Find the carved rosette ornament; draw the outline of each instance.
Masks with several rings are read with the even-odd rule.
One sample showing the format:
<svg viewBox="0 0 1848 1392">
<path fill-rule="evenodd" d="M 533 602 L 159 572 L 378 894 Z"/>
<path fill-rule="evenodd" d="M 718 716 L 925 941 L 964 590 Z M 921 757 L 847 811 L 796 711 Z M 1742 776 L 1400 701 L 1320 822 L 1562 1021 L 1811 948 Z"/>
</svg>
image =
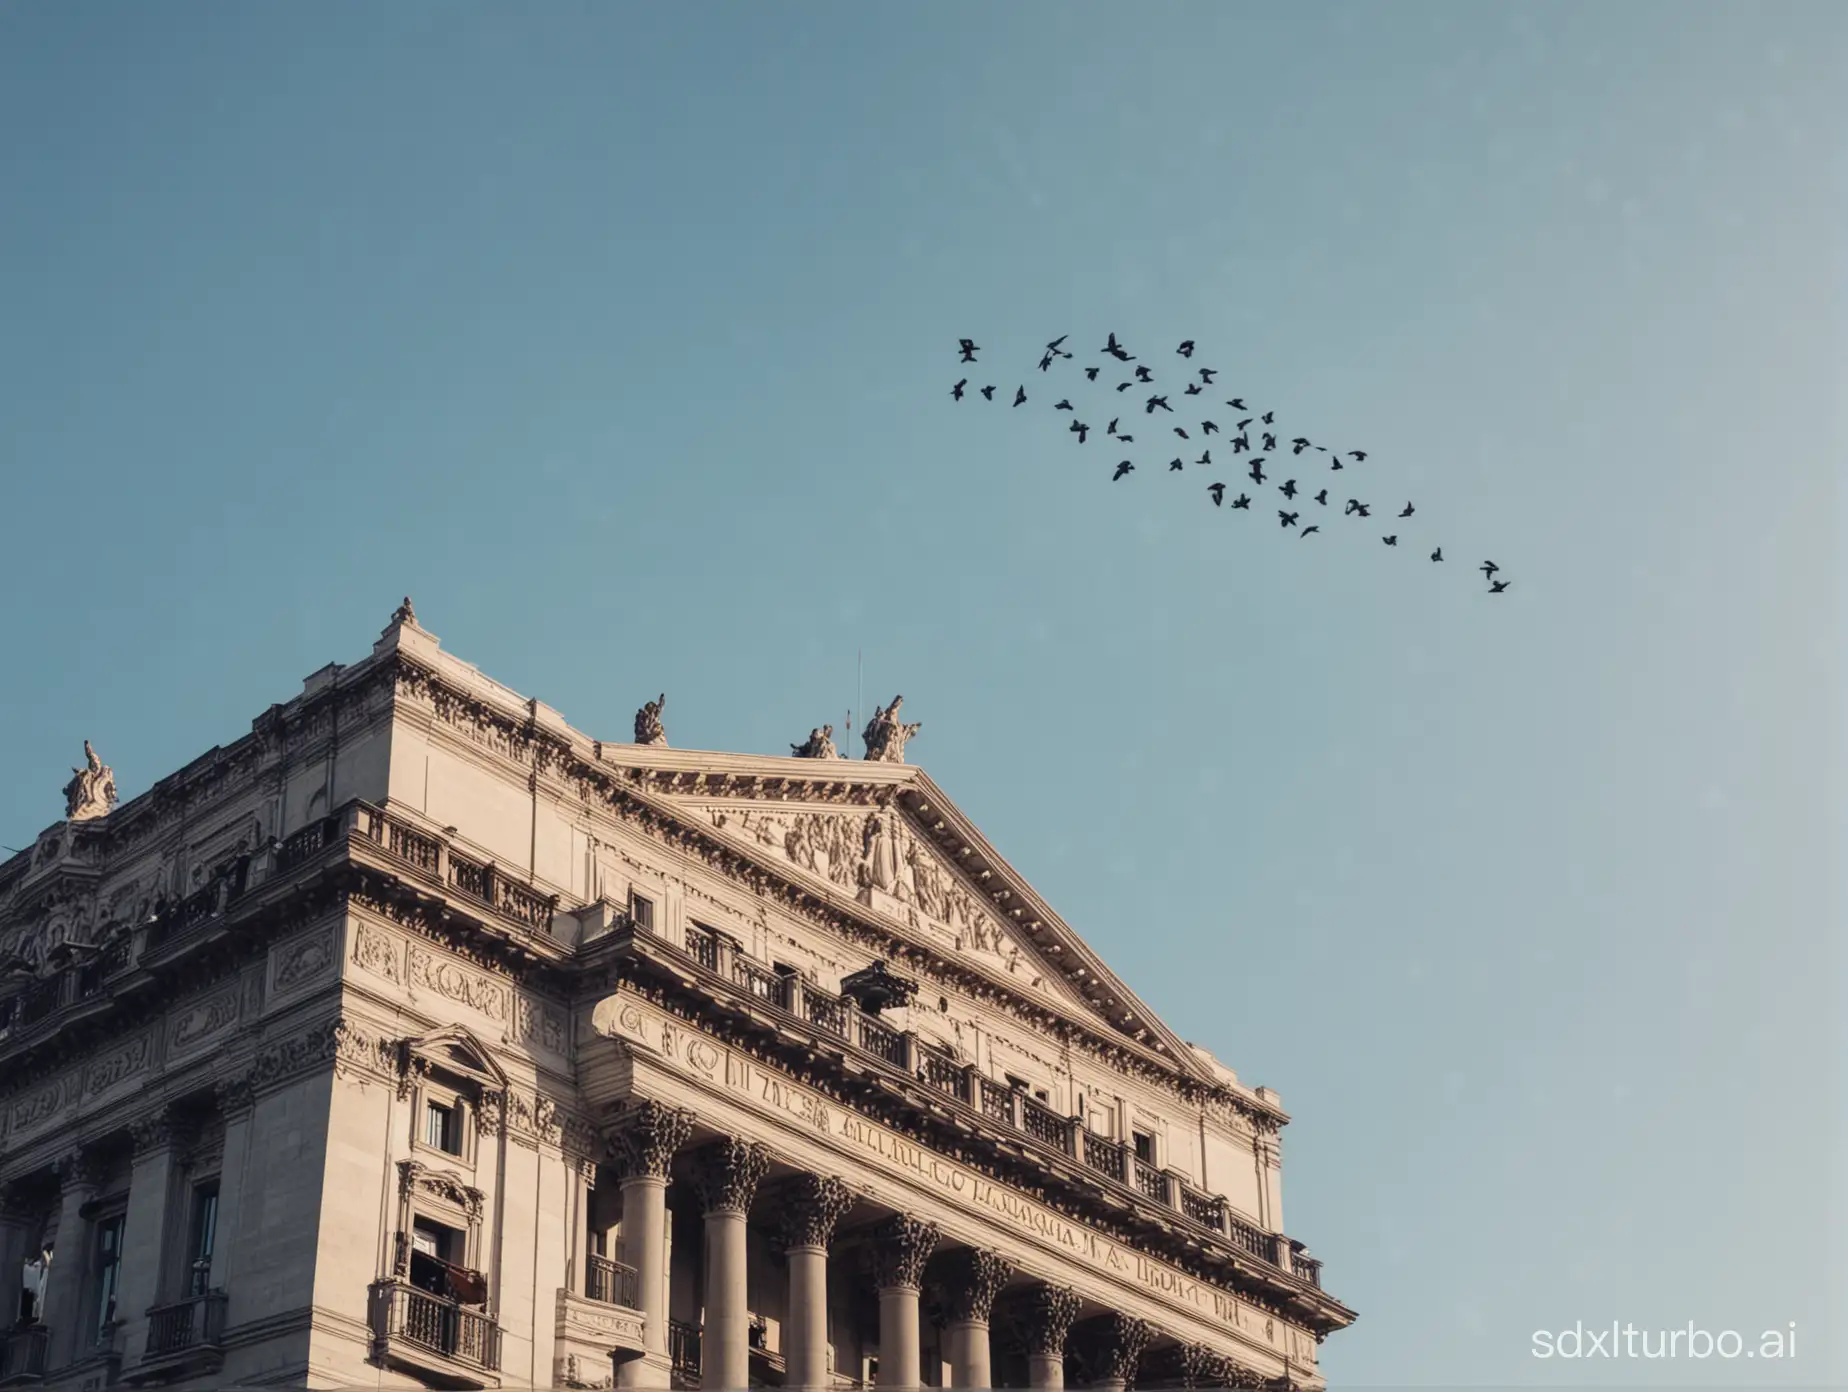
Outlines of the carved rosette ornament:
<svg viewBox="0 0 1848 1392">
<path fill-rule="evenodd" d="M 837 1177 L 803 1174 L 777 1196 L 782 1214 L 782 1240 L 785 1251 L 809 1248 L 827 1251 L 839 1220 L 853 1204 L 855 1196 L 847 1184 Z"/>
<path fill-rule="evenodd" d="M 696 1117 L 688 1110 L 670 1108 L 650 1099 L 634 1106 L 613 1122 L 608 1137 L 610 1152 L 626 1177 L 666 1179 L 675 1156 L 690 1136 Z"/>
<path fill-rule="evenodd" d="M 1204 1345 L 1190 1343 L 1182 1346 L 1180 1356 L 1183 1386 L 1188 1389 L 1220 1389 L 1233 1387 L 1233 1365 L 1230 1359 Z"/>
<path fill-rule="evenodd" d="M 634 742 L 639 745 L 667 747 L 667 740 L 662 715 L 665 703 L 665 696 L 663 692 L 656 700 L 645 704 L 636 714 L 634 724 Z"/>
<path fill-rule="evenodd" d="M 987 1249 L 961 1248 L 948 1253 L 944 1263 L 943 1283 L 947 1316 L 950 1320 L 988 1323 L 991 1317 L 994 1301 L 1015 1267 L 998 1253 Z"/>
<path fill-rule="evenodd" d="M 1021 1321 L 1030 1353 L 1048 1357 L 1062 1357 L 1071 1327 L 1080 1307 L 1080 1298 L 1072 1288 L 1040 1284 L 1029 1294 L 1024 1304 Z"/>
<path fill-rule="evenodd" d="M 762 1144 L 729 1136 L 701 1149 L 694 1157 L 693 1179 L 707 1213 L 748 1214 L 758 1187 L 769 1166 L 769 1149 Z"/>
<path fill-rule="evenodd" d="M 876 1289 L 903 1288 L 913 1290 L 921 1290 L 924 1268 L 941 1235 L 937 1225 L 908 1214 L 899 1214 L 877 1225 L 871 1233 L 873 1271 Z"/>
</svg>

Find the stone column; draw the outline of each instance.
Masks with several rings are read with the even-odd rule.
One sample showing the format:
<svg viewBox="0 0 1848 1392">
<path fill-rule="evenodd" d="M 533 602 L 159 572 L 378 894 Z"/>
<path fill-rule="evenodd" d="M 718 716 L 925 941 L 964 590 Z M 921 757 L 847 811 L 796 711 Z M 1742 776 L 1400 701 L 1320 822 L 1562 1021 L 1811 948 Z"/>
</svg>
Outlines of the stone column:
<svg viewBox="0 0 1848 1392">
<path fill-rule="evenodd" d="M 789 1300 L 784 1330 L 785 1388 L 792 1389 L 824 1389 L 832 1385 L 828 1367 L 828 1251 L 836 1225 L 855 1200 L 847 1185 L 838 1178 L 804 1174 L 777 1195 L 783 1223 L 781 1238 L 788 1261 Z"/>
<path fill-rule="evenodd" d="M 1102 1392 L 1122 1392 L 1135 1377 L 1140 1358 L 1153 1333 L 1147 1323 L 1116 1311 L 1095 1321 L 1088 1321 L 1090 1338 L 1086 1340 L 1091 1377 L 1087 1385 Z"/>
<path fill-rule="evenodd" d="M 612 1156 L 623 1173 L 622 1260 L 637 1272 L 637 1300 L 644 1318 L 644 1357 L 622 1364 L 617 1371 L 619 1387 L 663 1389 L 671 1386 L 671 1366 L 668 1354 L 668 1317 L 666 1185 L 673 1157 L 691 1133 L 694 1114 L 644 1100 L 619 1119 L 610 1137 Z"/>
<path fill-rule="evenodd" d="M 1080 1305 L 1079 1296 L 1070 1288 L 1041 1284 L 1030 1293 L 1023 1311 L 1023 1323 L 1028 1343 L 1029 1363 L 1029 1387 L 1037 1389 L 1062 1389 L 1064 1385 L 1064 1356 L 1067 1337 Z"/>
<path fill-rule="evenodd" d="M 51 1325 L 47 1355 L 48 1370 L 70 1365 L 82 1352 L 87 1353 L 96 1333 L 94 1313 L 80 1307 L 90 1250 L 90 1224 L 81 1211 L 94 1199 L 101 1176 L 94 1160 L 83 1152 L 71 1152 L 56 1162 L 61 1190 L 59 1220 L 45 1294 L 45 1321 Z"/>
<path fill-rule="evenodd" d="M 238 1235 L 244 1199 L 244 1187 L 255 1106 L 254 1090 L 246 1073 L 214 1083 L 217 1106 L 224 1118 L 225 1134 L 220 1169 L 216 1233 L 207 1287 L 227 1290 L 226 1328 L 236 1320 L 237 1297 L 232 1292 L 233 1263 L 244 1246 Z"/>
<path fill-rule="evenodd" d="M 131 1125 L 134 1155 L 122 1242 L 122 1260 L 116 1316 L 125 1326 L 124 1367 L 132 1367 L 143 1357 L 148 1329 L 148 1309 L 167 1297 L 168 1239 L 176 1164 L 174 1149 L 181 1136 L 172 1113 L 165 1110 Z"/>
<path fill-rule="evenodd" d="M 922 1386 L 919 1317 L 919 1299 L 924 1265 L 931 1255 L 941 1234 L 935 1225 L 903 1213 L 878 1225 L 871 1233 L 875 1283 L 879 1302 L 879 1373 L 876 1384 L 881 1388 L 917 1389 Z"/>
<path fill-rule="evenodd" d="M 769 1166 L 768 1148 L 732 1135 L 700 1150 L 692 1171 L 705 1211 L 706 1253 L 705 1286 L 705 1322 L 701 1337 L 701 1388 L 718 1392 L 741 1392 L 749 1387 L 749 1313 L 747 1271 L 747 1217 L 759 1183 Z"/>
<path fill-rule="evenodd" d="M 962 1248 L 948 1254 L 943 1273 L 943 1292 L 946 1299 L 946 1332 L 952 1369 L 951 1386 L 955 1388 L 988 1388 L 993 1386 L 990 1351 L 990 1321 L 994 1299 L 1013 1271 L 1012 1264 L 995 1252 L 984 1249 Z"/>
</svg>

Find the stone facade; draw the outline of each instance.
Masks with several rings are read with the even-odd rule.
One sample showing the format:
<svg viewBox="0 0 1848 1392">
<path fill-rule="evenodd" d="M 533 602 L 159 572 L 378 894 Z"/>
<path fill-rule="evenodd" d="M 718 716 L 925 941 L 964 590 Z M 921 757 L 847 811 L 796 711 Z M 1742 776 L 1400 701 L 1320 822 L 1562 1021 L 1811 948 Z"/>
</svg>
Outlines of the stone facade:
<svg viewBox="0 0 1848 1392">
<path fill-rule="evenodd" d="M 55 824 L 0 869 L 0 1309 L 23 1315 L 0 1339 L 0 1380 L 56 1386 L 273 1384 L 480 1387 L 1225 1385 L 1318 1388 L 1317 1345 L 1355 1316 L 1322 1289 L 1320 1265 L 1282 1231 L 1278 1099 L 1174 1036 L 997 854 L 920 769 L 901 760 L 903 725 L 867 760 L 713 754 L 650 743 L 598 743 L 443 651 L 405 602 L 365 661 L 322 669 L 239 739 L 121 803 Z"/>
</svg>

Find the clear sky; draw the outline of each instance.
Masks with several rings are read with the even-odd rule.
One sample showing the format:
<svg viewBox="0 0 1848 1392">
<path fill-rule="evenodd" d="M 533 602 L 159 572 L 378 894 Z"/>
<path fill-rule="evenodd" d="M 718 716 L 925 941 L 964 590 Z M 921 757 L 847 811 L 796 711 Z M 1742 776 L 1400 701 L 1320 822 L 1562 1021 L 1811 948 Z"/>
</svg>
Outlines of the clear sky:
<svg viewBox="0 0 1848 1392">
<path fill-rule="evenodd" d="M 1827 786 L 1836 660 L 1848 5 L 400 4 L 0 5 L 0 570 L 11 612 L 0 674 L 0 841 L 19 846 L 62 813 L 59 789 L 91 737 L 130 797 L 295 692 L 309 671 L 362 656 L 404 592 L 445 646 L 596 736 L 627 739 L 636 706 L 664 689 L 676 746 L 776 753 L 852 705 L 860 649 L 868 704 L 902 691 L 924 728 L 909 752 L 1168 1022 L 1285 1100 L 1285 1217 L 1361 1320 L 1323 1348 L 1338 1384 L 1813 1383 L 1848 1377 L 1826 1326 L 1843 1311 L 1842 958 L 1827 877 L 1839 843 Z M 1211 508 L 1198 471 L 1109 482 L 1107 454 L 1059 432 L 1051 412 L 949 401 L 958 337 L 976 337 L 1009 389 L 1056 334 L 1089 353 L 1112 330 L 1168 368 L 1179 339 L 1291 426 L 1369 450 L 1380 504 L 1414 497 L 1452 562 Z M 1541 1362 L 1533 1332 L 1616 1321 L 1745 1331 L 1800 1326 L 1794 1361 Z M 1516 583 L 1492 600 L 1469 567 L 1492 555 Z"/>
</svg>

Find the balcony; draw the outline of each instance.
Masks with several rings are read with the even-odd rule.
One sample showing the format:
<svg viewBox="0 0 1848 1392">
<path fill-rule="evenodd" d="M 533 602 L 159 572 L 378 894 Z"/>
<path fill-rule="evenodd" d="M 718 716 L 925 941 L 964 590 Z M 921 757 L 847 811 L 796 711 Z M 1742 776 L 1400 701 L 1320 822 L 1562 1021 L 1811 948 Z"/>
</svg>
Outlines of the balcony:
<svg viewBox="0 0 1848 1392">
<path fill-rule="evenodd" d="M 637 1298 L 637 1272 L 633 1267 L 593 1254 L 587 1257 L 586 1285 L 585 1294 L 588 1299 L 595 1302 L 622 1306 L 631 1309 L 639 1308 Z"/>
<path fill-rule="evenodd" d="M 369 1289 L 370 1324 L 373 1336 L 373 1361 L 414 1373 L 428 1385 L 456 1389 L 478 1389 L 498 1386 L 501 1332 L 495 1320 L 482 1310 L 467 1307 L 394 1279 L 375 1281 Z"/>
<path fill-rule="evenodd" d="M 365 802 L 350 803 L 349 817 L 353 836 L 368 841 L 387 855 L 427 878 L 536 934 L 552 935 L 558 897 L 543 895 L 490 862 L 479 861 L 452 848 L 445 837 L 424 831 Z"/>
<path fill-rule="evenodd" d="M 620 1364 L 645 1356 L 644 1318 L 637 1306 L 637 1274 L 632 1267 L 592 1254 L 586 1259 L 585 1288 L 582 1294 L 561 1288 L 557 1294 L 554 1352 L 555 1382 L 562 1384 L 569 1380 L 571 1368 L 609 1368 L 612 1358 Z"/>
<path fill-rule="evenodd" d="M 701 1357 L 701 1331 L 699 1327 L 684 1321 L 669 1319 L 668 1324 L 668 1352 L 674 1385 L 681 1388 L 697 1388 L 699 1384 Z"/>
<path fill-rule="evenodd" d="M 15 1386 L 39 1382 L 44 1377 L 50 1328 L 42 1323 L 17 1325 L 0 1334 L 0 1386 Z"/>
<path fill-rule="evenodd" d="M 222 1344 L 227 1296 L 223 1290 L 209 1290 L 149 1310 L 146 1349 L 138 1365 L 124 1373 L 124 1381 L 138 1383 L 171 1380 L 215 1372 L 222 1366 Z"/>
</svg>

